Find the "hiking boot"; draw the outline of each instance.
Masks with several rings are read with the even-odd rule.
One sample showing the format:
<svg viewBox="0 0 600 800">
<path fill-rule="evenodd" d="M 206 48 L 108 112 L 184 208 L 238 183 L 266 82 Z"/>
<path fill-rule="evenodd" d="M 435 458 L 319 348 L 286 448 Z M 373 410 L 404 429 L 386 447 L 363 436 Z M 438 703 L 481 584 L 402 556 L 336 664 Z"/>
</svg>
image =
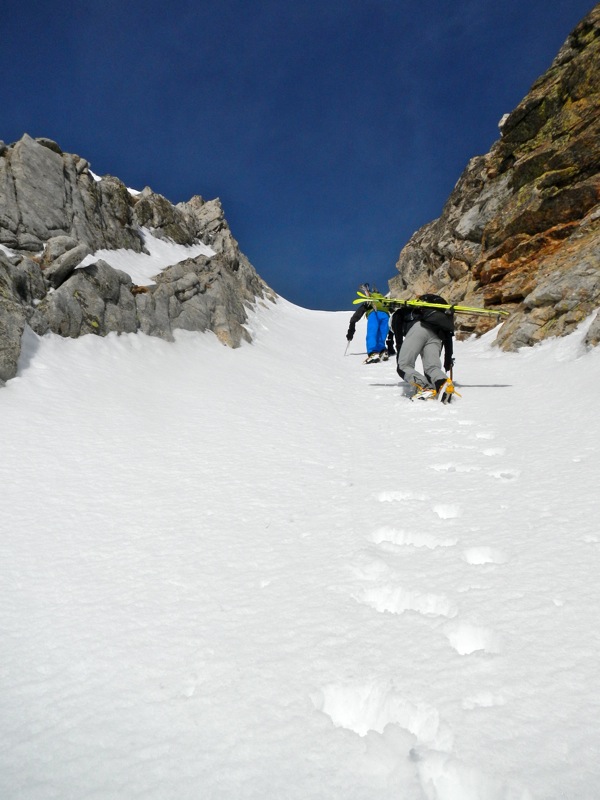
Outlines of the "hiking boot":
<svg viewBox="0 0 600 800">
<path fill-rule="evenodd" d="M 446 404 L 452 402 L 454 394 L 457 394 L 455 390 L 454 385 L 451 379 L 444 380 L 436 381 L 436 392 L 438 401 Z"/>
<path fill-rule="evenodd" d="M 369 354 L 368 355 L 364 362 L 366 364 L 372 363 L 376 363 L 380 361 L 380 357 L 379 353 L 374 352 Z"/>
<path fill-rule="evenodd" d="M 414 401 L 415 400 L 422 400 L 435 399 L 436 395 L 435 389 L 428 387 L 424 387 L 415 383 L 416 391 L 410 399 Z"/>
</svg>

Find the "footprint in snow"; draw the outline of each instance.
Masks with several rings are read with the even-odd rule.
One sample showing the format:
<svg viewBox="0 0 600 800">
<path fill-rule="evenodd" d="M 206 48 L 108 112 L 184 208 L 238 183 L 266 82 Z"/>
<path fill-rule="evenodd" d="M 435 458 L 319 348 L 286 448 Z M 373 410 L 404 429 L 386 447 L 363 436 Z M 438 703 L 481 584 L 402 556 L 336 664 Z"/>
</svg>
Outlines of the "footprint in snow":
<svg viewBox="0 0 600 800">
<path fill-rule="evenodd" d="M 458 518 L 461 514 L 461 508 L 459 504 L 435 504 L 432 509 L 434 514 L 435 514 L 441 519 L 446 520 Z"/>
<path fill-rule="evenodd" d="M 494 470 L 488 473 L 491 477 L 494 477 L 501 480 L 510 481 L 516 480 L 520 475 L 520 471 L 515 469 L 497 469 L 499 470 Z"/>
<path fill-rule="evenodd" d="M 474 565 L 497 564 L 504 564 L 509 560 L 507 555 L 498 549 L 487 547 L 474 547 L 463 550 L 463 559 L 469 564 Z"/>
<path fill-rule="evenodd" d="M 482 450 L 483 455 L 490 457 L 496 456 L 500 456 L 505 454 L 506 450 L 504 447 L 493 447 Z"/>
<path fill-rule="evenodd" d="M 444 632 L 453 648 L 461 655 L 467 655 L 478 652 L 497 654 L 501 652 L 501 638 L 497 633 L 488 628 L 462 622 L 453 622 L 447 624 L 444 628 Z"/>
<path fill-rule="evenodd" d="M 454 537 L 450 537 L 440 538 L 425 531 L 408 531 L 387 527 L 383 527 L 374 531 L 371 537 L 374 543 L 385 546 L 390 544 L 396 549 L 404 546 L 423 547 L 434 549 L 438 547 L 450 547 L 456 545 L 458 540 Z"/>
<path fill-rule="evenodd" d="M 402 614 L 407 611 L 414 611 L 424 616 L 433 617 L 443 616 L 449 618 L 455 617 L 458 612 L 456 607 L 446 596 L 408 590 L 398 586 L 385 585 L 366 588 L 357 599 L 361 602 L 381 613 Z"/>
<path fill-rule="evenodd" d="M 352 731 L 361 736 L 365 736 L 370 731 L 383 732 L 387 725 L 392 724 L 408 731 L 417 739 L 418 744 L 440 750 L 450 750 L 453 745 L 453 736 L 449 727 L 442 722 L 438 710 L 434 707 L 422 702 L 412 702 L 403 697 L 396 687 L 392 679 L 374 679 L 360 683 L 330 683 L 310 697 L 317 710 L 327 715 L 335 726 Z"/>
<path fill-rule="evenodd" d="M 442 464 L 435 464 L 430 466 L 429 468 L 439 472 L 458 473 L 465 473 L 478 471 L 482 468 L 472 465 L 462 465 L 451 463 L 446 463 Z"/>
</svg>

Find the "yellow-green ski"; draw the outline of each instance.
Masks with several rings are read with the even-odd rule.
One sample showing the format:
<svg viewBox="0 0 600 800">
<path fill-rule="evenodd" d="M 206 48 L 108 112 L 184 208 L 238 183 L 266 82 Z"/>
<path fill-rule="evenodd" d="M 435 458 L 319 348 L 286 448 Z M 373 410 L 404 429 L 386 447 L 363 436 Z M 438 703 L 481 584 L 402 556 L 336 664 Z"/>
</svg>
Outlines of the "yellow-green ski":
<svg viewBox="0 0 600 800">
<path fill-rule="evenodd" d="M 411 307 L 424 307 L 450 310 L 452 313 L 470 315 L 494 315 L 498 317 L 509 317 L 509 312 L 498 309 L 489 309 L 448 304 L 439 304 L 416 300 L 404 300 L 396 298 L 389 298 L 379 294 L 374 294 L 368 295 L 358 292 L 359 297 L 352 304 L 361 304 L 370 301 L 380 305 L 386 305 L 400 307 L 406 306 Z"/>
</svg>

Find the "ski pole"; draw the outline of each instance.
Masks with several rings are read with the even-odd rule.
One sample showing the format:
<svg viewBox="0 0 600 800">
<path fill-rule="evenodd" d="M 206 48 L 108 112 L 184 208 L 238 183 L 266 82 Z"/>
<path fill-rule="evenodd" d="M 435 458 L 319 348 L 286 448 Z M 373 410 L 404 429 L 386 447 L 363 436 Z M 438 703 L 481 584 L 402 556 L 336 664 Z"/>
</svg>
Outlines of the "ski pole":
<svg viewBox="0 0 600 800">
<path fill-rule="evenodd" d="M 344 356 L 344 358 L 347 354 L 348 349 L 350 342 L 351 341 L 348 341 L 345 349 Z"/>
</svg>

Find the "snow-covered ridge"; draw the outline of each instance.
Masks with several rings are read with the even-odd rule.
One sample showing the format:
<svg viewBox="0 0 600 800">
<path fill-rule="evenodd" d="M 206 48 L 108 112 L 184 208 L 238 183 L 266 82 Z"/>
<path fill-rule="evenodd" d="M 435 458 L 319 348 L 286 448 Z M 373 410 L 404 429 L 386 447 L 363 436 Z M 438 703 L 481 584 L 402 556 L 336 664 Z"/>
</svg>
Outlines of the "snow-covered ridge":
<svg viewBox="0 0 600 800">
<path fill-rule="evenodd" d="M 16 191 L 0 190 L 3 213 L 0 219 L 0 239 L 10 250 L 0 250 L 0 282 L 4 299 L 0 361 L 0 386 L 15 377 L 25 325 L 42 335 L 49 331 L 70 337 L 141 331 L 170 340 L 177 329 L 215 332 L 224 344 L 235 347 L 246 337 L 247 310 L 262 298 L 275 296 L 242 252 L 232 234 L 218 198 L 206 201 L 199 194 L 176 206 L 147 186 L 140 192 L 129 190 L 116 176 L 97 176 L 83 157 L 63 152 L 58 143 L 48 139 L 34 139 L 26 134 L 17 142 L 3 149 L 2 160 L 6 186 L 16 186 Z"/>
<path fill-rule="evenodd" d="M 81 268 L 100 259 L 105 261 L 114 268 L 121 270 L 130 276 L 134 284 L 141 286 L 152 285 L 157 274 L 167 267 L 198 255 L 215 256 L 215 251 L 210 247 L 200 242 L 192 245 L 182 245 L 156 237 L 148 228 L 142 228 L 141 232 L 144 241 L 145 253 L 122 248 L 115 250 L 99 250 L 85 258 L 80 264 Z"/>
<path fill-rule="evenodd" d="M 98 182 L 102 180 L 102 177 L 96 174 L 95 174 L 90 168 L 89 173 L 94 180 L 94 181 Z M 142 193 L 138 190 L 133 189 L 129 187 L 127 187 L 127 191 L 133 196 L 137 196 Z"/>
</svg>

